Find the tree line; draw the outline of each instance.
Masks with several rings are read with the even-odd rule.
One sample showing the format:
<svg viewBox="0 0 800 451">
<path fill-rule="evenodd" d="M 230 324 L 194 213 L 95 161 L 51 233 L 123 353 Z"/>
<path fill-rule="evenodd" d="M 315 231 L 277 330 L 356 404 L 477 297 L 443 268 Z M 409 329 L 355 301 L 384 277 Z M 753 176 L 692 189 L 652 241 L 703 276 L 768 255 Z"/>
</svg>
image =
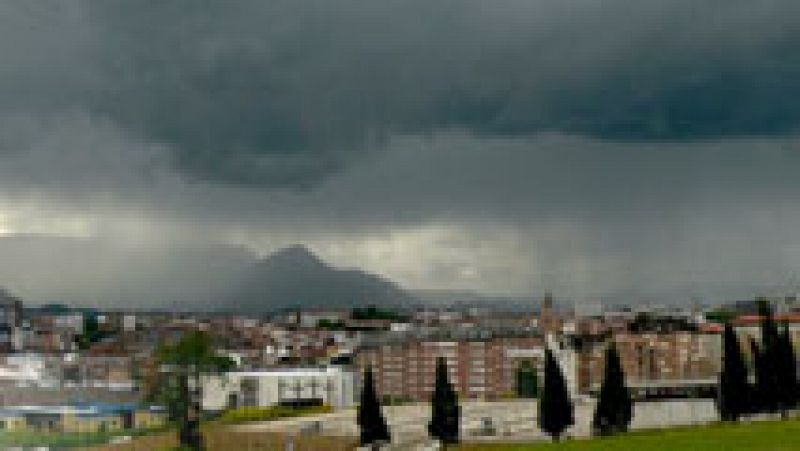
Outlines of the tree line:
<svg viewBox="0 0 800 451">
<path fill-rule="evenodd" d="M 743 416 L 762 413 L 780 413 L 782 417 L 786 417 L 789 411 L 798 407 L 799 396 L 797 374 L 797 363 L 788 323 L 778 324 L 768 301 L 761 299 L 757 301 L 760 325 L 760 342 L 751 336 L 748 342 L 750 353 L 749 365 L 741 346 L 739 338 L 730 322 L 726 322 L 723 334 L 723 363 L 719 378 L 717 404 L 721 419 L 728 421 L 737 421 Z"/>
<path fill-rule="evenodd" d="M 721 419 L 725 421 L 736 421 L 743 416 L 759 413 L 780 413 L 783 418 L 800 404 L 800 393 L 795 352 L 787 323 L 777 324 L 770 305 L 766 300 L 759 300 L 761 341 L 750 338 L 752 376 L 738 339 L 730 322 L 725 324 L 722 342 L 723 360 L 718 382 L 716 403 Z M 574 422 L 574 408 L 562 370 L 550 349 L 545 349 L 543 386 L 540 394 L 533 366 L 522 364 L 517 374 L 518 396 L 523 397 L 538 397 L 538 427 L 556 442 Z M 613 338 L 606 347 L 604 375 L 592 420 L 592 430 L 595 435 L 605 436 L 627 432 L 633 417 L 633 401 L 630 390 L 626 385 L 624 370 Z M 435 387 L 431 400 L 431 420 L 428 427 L 429 435 L 444 444 L 459 442 L 460 409 L 457 395 L 447 376 L 446 361 L 440 357 L 437 362 Z M 373 383 L 371 370 L 368 366 L 365 375 L 358 420 L 362 445 L 376 445 L 390 442 L 390 431 L 383 416 Z"/>
<path fill-rule="evenodd" d="M 434 391 L 431 400 L 431 419 L 428 425 L 429 435 L 445 445 L 459 442 L 460 416 L 460 408 L 456 391 L 449 379 L 446 361 L 440 356 L 437 360 Z M 360 428 L 360 441 L 363 446 L 371 446 L 377 449 L 380 445 L 391 442 L 390 432 L 386 421 L 382 414 L 379 400 L 374 385 L 371 367 L 367 366 L 364 375 L 364 379 L 357 418 L 357 422 Z"/>
<path fill-rule="evenodd" d="M 518 373 L 518 393 L 525 397 L 539 396 L 538 427 L 557 441 L 574 422 L 574 407 L 569 395 L 568 385 L 559 364 L 551 351 L 546 348 L 545 353 L 543 387 L 540 394 L 532 367 L 523 364 Z M 624 383 L 624 376 L 616 347 L 611 343 L 606 352 L 606 364 L 605 377 L 593 421 L 594 428 L 598 434 L 611 434 L 627 430 L 632 416 L 632 401 L 629 392 Z M 431 419 L 427 427 L 430 437 L 445 445 L 459 442 L 460 408 L 457 394 L 449 378 L 445 359 L 440 357 L 437 361 L 434 391 L 431 398 Z M 361 430 L 361 445 L 377 447 L 391 441 L 390 430 L 382 414 L 378 395 L 374 385 L 371 367 L 366 367 L 357 420 Z"/>
</svg>

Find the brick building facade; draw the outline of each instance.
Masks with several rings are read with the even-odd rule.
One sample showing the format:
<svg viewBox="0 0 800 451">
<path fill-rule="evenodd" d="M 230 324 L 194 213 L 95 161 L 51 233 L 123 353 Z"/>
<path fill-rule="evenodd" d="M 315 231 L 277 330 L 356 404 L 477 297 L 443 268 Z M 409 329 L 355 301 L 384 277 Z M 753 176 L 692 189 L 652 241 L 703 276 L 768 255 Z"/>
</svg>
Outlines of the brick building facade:
<svg viewBox="0 0 800 451">
<path fill-rule="evenodd" d="M 640 385 L 664 383 L 671 381 L 708 380 L 716 378 L 721 365 L 721 337 L 719 333 L 694 331 L 676 331 L 667 333 L 647 332 L 617 332 L 612 335 L 617 347 L 626 378 L 626 383 L 630 385 Z M 579 351 L 578 376 L 578 392 L 595 392 L 601 384 L 604 372 L 604 359 L 607 340 L 598 340 Z"/>
<path fill-rule="evenodd" d="M 544 340 L 540 335 L 496 336 L 490 337 L 405 339 L 366 346 L 358 354 L 356 362 L 362 371 L 368 364 L 372 366 L 377 390 L 384 399 L 410 401 L 428 401 L 434 388 L 436 362 L 438 357 L 446 358 L 451 380 L 461 399 L 495 399 L 512 396 L 516 390 L 516 373 L 522 361 L 529 361 L 537 370 L 542 368 Z"/>
</svg>

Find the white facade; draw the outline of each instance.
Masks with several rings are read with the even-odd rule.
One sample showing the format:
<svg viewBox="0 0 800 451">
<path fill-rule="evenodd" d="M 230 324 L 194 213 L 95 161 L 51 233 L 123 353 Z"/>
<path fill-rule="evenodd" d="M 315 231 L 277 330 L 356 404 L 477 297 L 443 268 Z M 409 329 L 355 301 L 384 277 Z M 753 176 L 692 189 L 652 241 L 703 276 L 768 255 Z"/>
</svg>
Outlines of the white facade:
<svg viewBox="0 0 800 451">
<path fill-rule="evenodd" d="M 125 314 L 122 319 L 123 330 L 127 332 L 131 332 L 136 330 L 137 320 L 136 315 L 130 314 Z"/>
<path fill-rule="evenodd" d="M 308 327 L 310 328 L 317 327 L 318 323 L 323 320 L 333 322 L 341 321 L 347 318 L 347 312 L 341 311 L 332 311 L 328 312 L 324 311 L 304 311 L 299 313 L 299 325 L 302 327 Z"/>
<path fill-rule="evenodd" d="M 319 367 L 281 368 L 253 371 L 235 371 L 216 376 L 204 376 L 203 381 L 203 393 L 202 408 L 208 411 L 220 411 L 230 407 L 249 406 L 267 407 L 292 402 L 317 401 L 336 408 L 343 408 L 356 405 L 358 393 L 357 382 L 358 372 L 348 367 L 327 366 Z"/>
<path fill-rule="evenodd" d="M 34 354 L 15 354 L 5 356 L 4 361 L 0 362 L 0 382 L 9 383 L 25 386 L 31 385 L 36 386 L 45 386 L 52 385 L 56 383 L 54 378 L 47 374 L 46 362 L 42 355 Z"/>
<path fill-rule="evenodd" d="M 545 338 L 546 346 L 550 349 L 559 365 L 565 380 L 569 394 L 573 399 L 578 395 L 577 387 L 577 355 L 574 349 L 570 346 L 566 345 L 552 334 L 546 334 Z"/>
</svg>

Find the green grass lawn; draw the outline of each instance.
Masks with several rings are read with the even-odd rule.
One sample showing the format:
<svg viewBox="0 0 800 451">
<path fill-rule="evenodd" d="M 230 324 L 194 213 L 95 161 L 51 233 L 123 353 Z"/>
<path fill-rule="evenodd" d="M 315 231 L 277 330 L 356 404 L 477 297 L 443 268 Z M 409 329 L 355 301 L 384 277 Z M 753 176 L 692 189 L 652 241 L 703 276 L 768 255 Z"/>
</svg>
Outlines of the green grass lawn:
<svg viewBox="0 0 800 451">
<path fill-rule="evenodd" d="M 221 415 L 220 420 L 224 423 L 236 423 L 256 421 L 267 421 L 319 414 L 330 413 L 334 410 L 329 406 L 316 406 L 295 408 L 282 406 L 273 406 L 269 407 L 243 407 L 226 411 Z"/>
<path fill-rule="evenodd" d="M 571 440 L 555 444 L 547 443 L 525 444 L 484 444 L 464 445 L 458 449 L 474 451 L 520 451 L 524 450 L 585 451 L 628 450 L 646 451 L 679 450 L 723 450 L 727 451 L 746 450 L 800 450 L 800 420 L 788 420 L 786 421 L 770 421 L 751 423 L 717 425 L 654 431 L 634 432 L 616 437 L 592 439 Z"/>
<path fill-rule="evenodd" d="M 0 449 L 4 449 L 10 447 L 33 447 L 46 446 L 64 448 L 82 447 L 86 446 L 106 443 L 114 437 L 121 436 L 130 436 L 135 437 L 162 432 L 168 429 L 167 427 L 159 427 L 161 428 L 139 429 L 130 429 L 110 432 L 80 433 L 41 433 L 26 431 L 13 432 L 7 431 L 0 432 Z"/>
</svg>

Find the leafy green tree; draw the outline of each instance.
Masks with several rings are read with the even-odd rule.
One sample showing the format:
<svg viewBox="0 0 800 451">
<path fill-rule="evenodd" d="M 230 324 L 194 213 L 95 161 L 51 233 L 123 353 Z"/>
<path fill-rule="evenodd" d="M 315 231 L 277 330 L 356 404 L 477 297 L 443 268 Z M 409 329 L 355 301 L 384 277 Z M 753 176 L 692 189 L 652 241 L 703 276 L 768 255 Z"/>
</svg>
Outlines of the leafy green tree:
<svg viewBox="0 0 800 451">
<path fill-rule="evenodd" d="M 593 420 L 593 429 L 600 435 L 609 435 L 627 431 L 632 417 L 632 411 L 633 405 L 629 390 L 625 385 L 624 374 L 618 353 L 613 340 L 606 351 L 604 380 L 602 385 L 598 402 Z"/>
<path fill-rule="evenodd" d="M 322 318 L 317 323 L 317 328 L 321 329 L 330 330 L 341 330 L 345 328 L 345 323 L 339 320 L 333 321 Z"/>
<path fill-rule="evenodd" d="M 171 419 L 179 425 L 179 441 L 182 446 L 192 449 L 203 449 L 203 444 L 199 429 L 200 419 L 200 405 L 201 375 L 226 371 L 234 367 L 234 362 L 230 359 L 216 354 L 209 335 L 198 330 L 184 334 L 176 344 L 162 344 L 156 352 L 156 358 L 158 375 L 157 382 L 147 396 L 152 400 L 166 405 Z"/>
<path fill-rule="evenodd" d="M 379 320 L 402 321 L 408 320 L 408 316 L 391 310 L 380 309 L 373 305 L 370 305 L 365 308 L 354 308 L 351 312 L 351 318 L 354 320 Z"/>
<path fill-rule="evenodd" d="M 732 310 L 721 309 L 717 309 L 709 312 L 705 314 L 706 320 L 713 322 L 722 323 L 726 323 L 733 320 L 738 316 L 736 312 Z"/>
<path fill-rule="evenodd" d="M 92 312 L 89 312 L 84 314 L 83 320 L 82 333 L 76 336 L 75 340 L 80 350 L 86 350 L 90 348 L 92 344 L 100 341 L 108 335 L 105 331 L 101 330 L 96 313 Z"/>
<path fill-rule="evenodd" d="M 446 362 L 443 357 L 439 357 L 437 361 L 435 387 L 431 402 L 432 415 L 428 427 L 430 436 L 438 439 L 444 444 L 458 443 L 459 439 L 460 417 L 460 408 L 458 404 L 457 394 L 449 380 Z"/>
<path fill-rule="evenodd" d="M 531 399 L 537 397 L 539 393 L 538 378 L 536 371 L 530 361 L 524 359 L 520 364 L 517 370 L 516 377 L 516 386 L 517 396 L 520 398 L 527 398 Z"/>
<path fill-rule="evenodd" d="M 730 323 L 726 323 L 723 336 L 723 367 L 719 377 L 717 405 L 721 419 L 725 421 L 738 421 L 739 417 L 751 411 L 749 404 L 752 400 L 750 394 L 751 388 L 748 382 L 748 370 L 736 335 Z"/>
<path fill-rule="evenodd" d="M 388 443 L 390 439 L 389 429 L 381 411 L 381 407 L 378 398 L 374 385 L 373 377 L 371 367 L 367 366 L 365 370 L 362 390 L 357 418 L 357 422 L 360 427 L 360 440 L 362 446 L 377 446 L 381 443 Z"/>
<path fill-rule="evenodd" d="M 574 424 L 574 411 L 565 380 L 561 370 L 551 351 L 546 348 L 545 355 L 544 380 L 543 391 L 539 401 L 539 408 L 538 421 L 540 429 L 552 437 L 554 441 L 558 441 L 560 437 L 567 428 Z"/>
</svg>

